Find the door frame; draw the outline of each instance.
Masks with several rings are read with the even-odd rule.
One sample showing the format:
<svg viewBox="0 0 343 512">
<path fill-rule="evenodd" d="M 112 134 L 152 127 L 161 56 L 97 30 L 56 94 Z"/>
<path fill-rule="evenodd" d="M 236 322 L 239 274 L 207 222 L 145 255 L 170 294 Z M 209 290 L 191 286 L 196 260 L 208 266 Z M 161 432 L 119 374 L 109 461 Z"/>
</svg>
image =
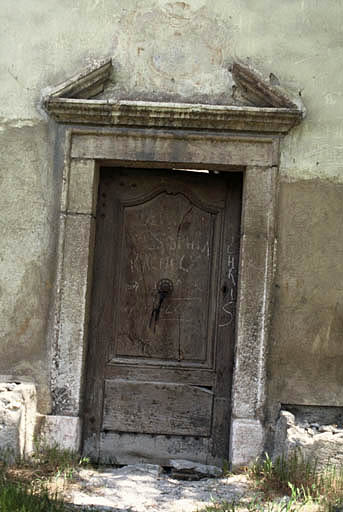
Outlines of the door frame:
<svg viewBox="0 0 343 512">
<path fill-rule="evenodd" d="M 270 334 L 270 315 L 276 244 L 275 231 L 280 133 L 269 134 L 217 131 L 158 128 L 158 118 L 154 128 L 114 127 L 76 127 L 60 126 L 57 132 L 57 152 L 65 154 L 61 168 L 62 186 L 59 219 L 59 236 L 57 248 L 57 268 L 52 320 L 50 331 L 50 357 L 51 389 L 53 404 L 51 423 L 55 431 L 65 431 L 74 444 L 75 449 L 79 449 L 83 400 L 88 319 L 95 234 L 95 217 L 100 165 L 118 166 L 211 169 L 226 172 L 244 171 L 242 208 L 240 260 L 239 265 L 234 364 L 232 392 L 232 407 L 230 431 L 230 464 L 235 467 L 247 464 L 263 453 L 265 436 L 266 351 Z"/>
</svg>

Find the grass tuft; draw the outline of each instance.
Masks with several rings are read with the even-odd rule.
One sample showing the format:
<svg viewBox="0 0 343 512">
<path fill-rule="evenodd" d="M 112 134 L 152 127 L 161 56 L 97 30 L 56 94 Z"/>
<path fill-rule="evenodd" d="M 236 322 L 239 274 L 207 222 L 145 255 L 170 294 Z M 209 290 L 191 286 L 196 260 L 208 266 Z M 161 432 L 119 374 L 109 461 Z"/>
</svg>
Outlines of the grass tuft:
<svg viewBox="0 0 343 512">
<path fill-rule="evenodd" d="M 36 443 L 34 452 L 31 458 L 18 460 L 13 463 L 13 457 L 3 452 L 0 456 L 0 512 L 66 512 L 74 509 L 64 503 L 58 497 L 57 491 L 52 492 L 51 481 L 55 478 L 64 480 L 71 479 L 80 467 L 89 464 L 89 459 L 81 458 L 78 454 L 67 450 L 62 450 L 57 447 L 44 447 Z"/>
<path fill-rule="evenodd" d="M 1 470 L 0 477 L 0 508 L 1 512 L 65 512 L 71 509 L 65 507 L 63 503 L 55 497 L 51 497 L 47 489 L 42 482 L 39 486 L 36 481 L 31 485 L 26 482 L 20 482 L 11 480 L 3 470 Z"/>
<path fill-rule="evenodd" d="M 300 450 L 297 450 L 288 457 L 284 456 L 279 457 L 273 462 L 270 457 L 266 453 L 264 460 L 256 463 L 249 471 L 250 476 L 255 480 L 259 489 L 264 492 L 267 496 L 275 492 L 279 494 L 290 496 L 295 501 L 305 503 L 311 502 L 320 504 L 326 507 L 322 510 L 334 511 L 338 507 L 343 507 L 343 466 L 339 467 L 329 464 L 324 468 L 319 470 L 317 461 L 307 459 L 302 455 Z"/>
<path fill-rule="evenodd" d="M 343 512 L 343 466 L 338 467 L 329 464 L 323 469 L 319 470 L 317 461 L 304 458 L 299 449 L 288 457 L 282 456 L 273 461 L 267 453 L 263 460 L 258 461 L 251 467 L 246 469 L 247 474 L 253 482 L 256 494 L 252 497 L 233 502 L 216 503 L 203 509 L 203 512 L 234 512 L 238 511 L 267 512 L 321 511 L 326 512 Z"/>
</svg>

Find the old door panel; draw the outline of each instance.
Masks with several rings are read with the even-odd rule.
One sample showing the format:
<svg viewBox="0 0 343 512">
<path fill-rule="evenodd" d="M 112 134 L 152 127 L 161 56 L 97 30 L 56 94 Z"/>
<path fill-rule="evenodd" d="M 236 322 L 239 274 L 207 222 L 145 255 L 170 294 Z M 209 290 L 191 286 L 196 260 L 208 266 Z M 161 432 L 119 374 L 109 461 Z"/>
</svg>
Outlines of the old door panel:
<svg viewBox="0 0 343 512">
<path fill-rule="evenodd" d="M 211 274 L 216 247 L 214 235 L 216 226 L 220 221 L 220 215 L 201 209 L 182 194 L 162 192 L 153 198 L 142 204 L 131 206 L 122 205 L 123 238 L 120 244 L 121 250 L 120 299 L 115 340 L 115 357 L 129 357 L 164 360 L 187 361 L 206 363 L 208 356 L 208 314 Z M 173 284 L 173 291 L 161 310 L 158 322 L 151 323 L 151 315 L 154 304 L 158 299 L 156 285 L 163 278 L 169 278 Z"/>
<path fill-rule="evenodd" d="M 104 169 L 101 173 L 97 211 L 92 301 L 90 320 L 85 405 L 84 451 L 94 459 L 121 463 L 151 461 L 167 464 L 169 459 L 177 457 L 212 463 L 228 456 L 230 401 L 240 229 L 241 191 L 242 182 L 239 174 L 206 175 L 162 170 Z M 156 310 L 160 298 L 158 284 L 163 278 L 172 281 L 172 291 L 163 298 L 158 316 Z"/>
<path fill-rule="evenodd" d="M 202 386 L 210 387 L 214 387 L 215 384 L 216 374 L 215 370 L 211 369 L 187 368 L 174 368 L 168 367 L 161 368 L 161 364 L 158 363 L 144 367 L 137 364 L 133 365 L 125 364 L 112 364 L 106 366 L 104 378 L 109 379 L 122 379 L 142 381 L 163 382 L 172 382 L 182 384 L 199 385 L 200 382 Z"/>
<path fill-rule="evenodd" d="M 179 384 L 152 382 L 133 382 L 122 380 L 106 380 L 105 386 L 103 430 L 114 430 L 118 432 L 127 432 L 174 435 L 209 436 L 211 429 L 211 416 L 213 397 L 213 392 L 205 388 Z"/>
<path fill-rule="evenodd" d="M 197 461 L 203 463 L 213 463 L 214 461 L 210 454 L 211 450 L 211 443 L 209 438 L 205 437 L 178 436 L 142 434 L 119 433 L 108 431 L 100 432 L 100 450 L 102 462 L 107 463 L 129 464 L 142 463 L 154 463 L 164 465 L 168 465 L 171 459 L 176 458 Z"/>
</svg>

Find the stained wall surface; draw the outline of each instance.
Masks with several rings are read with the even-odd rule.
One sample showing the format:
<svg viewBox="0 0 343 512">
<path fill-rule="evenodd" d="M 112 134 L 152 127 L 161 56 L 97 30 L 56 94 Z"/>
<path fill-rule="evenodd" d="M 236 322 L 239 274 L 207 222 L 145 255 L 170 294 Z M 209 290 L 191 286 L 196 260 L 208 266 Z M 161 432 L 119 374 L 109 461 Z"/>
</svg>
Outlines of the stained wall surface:
<svg viewBox="0 0 343 512">
<path fill-rule="evenodd" d="M 282 142 L 281 156 L 278 228 L 278 253 L 272 322 L 272 335 L 268 364 L 270 409 L 275 416 L 280 403 L 323 405 L 343 405 L 340 391 L 342 386 L 343 268 L 341 264 L 343 241 L 342 214 L 343 186 L 342 170 L 343 154 L 343 87 L 339 64 L 343 58 L 342 2 L 263 0 L 256 2 L 245 0 L 190 0 L 183 2 L 160 0 L 67 0 L 18 0 L 14 8 L 13 1 L 3 0 L 1 5 L 0 164 L 1 241 L 0 246 L 0 331 L 1 341 L 0 374 L 31 377 L 37 384 L 40 412 L 50 412 L 48 340 L 48 316 L 54 279 L 58 204 L 61 181 L 59 153 L 55 148 L 56 127 L 47 118 L 41 107 L 42 93 L 99 57 L 112 56 L 114 67 L 112 85 L 106 94 L 119 98 L 183 101 L 226 104 L 233 84 L 228 70 L 234 58 L 257 69 L 273 84 L 279 83 L 295 98 L 306 106 L 307 116 Z"/>
</svg>

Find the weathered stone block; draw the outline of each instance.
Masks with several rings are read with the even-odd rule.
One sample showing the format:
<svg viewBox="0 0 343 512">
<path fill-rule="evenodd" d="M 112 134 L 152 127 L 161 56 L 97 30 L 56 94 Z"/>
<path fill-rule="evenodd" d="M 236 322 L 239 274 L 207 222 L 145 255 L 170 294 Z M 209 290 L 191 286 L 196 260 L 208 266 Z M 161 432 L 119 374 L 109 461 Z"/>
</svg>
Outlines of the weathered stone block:
<svg viewBox="0 0 343 512">
<path fill-rule="evenodd" d="M 177 479 L 184 480 L 199 480 L 202 478 L 221 477 L 223 472 L 222 469 L 216 466 L 210 465 L 201 464 L 196 462 L 187 460 L 178 459 L 176 460 L 170 460 L 171 472 L 172 477 Z"/>
<path fill-rule="evenodd" d="M 39 438 L 42 446 L 52 447 L 56 446 L 64 450 L 79 451 L 81 440 L 81 424 L 80 417 L 44 415 L 40 415 L 37 419 Z"/>
<path fill-rule="evenodd" d="M 247 465 L 252 462 L 258 457 L 262 455 L 264 443 L 264 429 L 259 420 L 239 419 L 234 419 L 232 423 L 231 440 L 230 452 L 231 452 L 230 460 L 233 468 L 238 468 Z"/>
<path fill-rule="evenodd" d="M 30 455 L 33 450 L 33 439 L 36 417 L 36 390 L 34 384 L 25 383 L 0 383 L 0 456 L 5 457 L 10 462 L 19 457 L 24 457 Z"/>
<path fill-rule="evenodd" d="M 249 166 L 246 173 L 245 188 L 245 201 L 251 202 L 254 206 L 254 208 L 243 209 L 243 224 L 242 228 L 245 235 L 257 238 L 256 243 L 263 245 L 263 242 L 257 240 L 274 238 L 274 228 L 276 204 L 275 200 L 277 184 L 277 167 L 269 167 Z"/>
<path fill-rule="evenodd" d="M 68 211 L 74 213 L 95 214 L 96 208 L 98 178 L 98 174 L 94 160 L 89 160 L 75 159 L 71 161 L 70 170 L 70 176 L 68 202 Z"/>
<path fill-rule="evenodd" d="M 84 349 L 86 345 L 88 318 L 88 305 L 90 289 L 92 251 L 94 238 L 94 219 L 89 215 L 67 215 L 65 241 L 65 249 L 62 274 L 60 314 L 59 323 L 58 355 L 60 368 L 55 380 L 54 401 L 55 413 L 68 416 L 78 415 L 80 408 L 80 392 L 85 353 Z"/>
<path fill-rule="evenodd" d="M 285 411 L 281 411 L 276 427 L 274 458 L 283 454 L 287 456 L 299 451 L 306 460 L 311 460 L 316 461 L 319 469 L 329 464 L 338 466 L 343 464 L 343 428 L 339 428 L 335 425 L 320 425 L 316 423 L 297 424 L 292 413 Z"/>
</svg>

